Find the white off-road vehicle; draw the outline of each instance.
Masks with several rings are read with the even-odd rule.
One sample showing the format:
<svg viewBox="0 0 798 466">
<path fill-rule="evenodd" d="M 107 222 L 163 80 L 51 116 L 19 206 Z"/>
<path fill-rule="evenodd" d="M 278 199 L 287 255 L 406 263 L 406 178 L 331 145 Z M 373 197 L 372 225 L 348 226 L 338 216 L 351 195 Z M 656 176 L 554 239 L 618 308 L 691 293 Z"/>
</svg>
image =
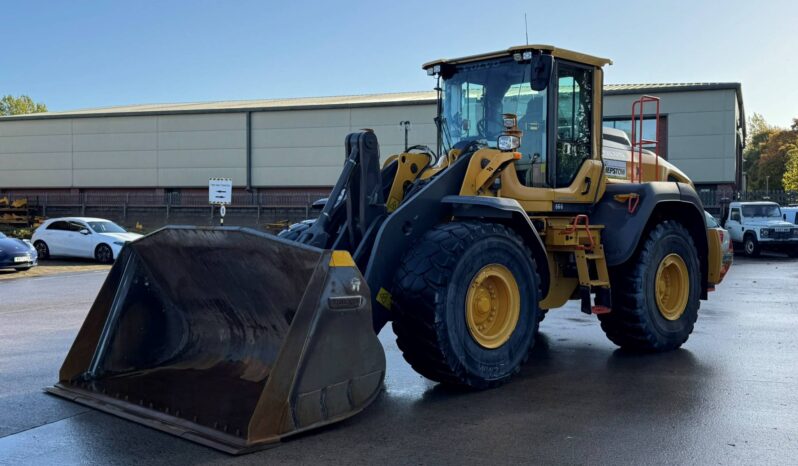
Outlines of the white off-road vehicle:
<svg viewBox="0 0 798 466">
<path fill-rule="evenodd" d="M 742 251 L 748 256 L 757 257 L 763 249 L 786 253 L 793 257 L 798 257 L 798 225 L 785 221 L 779 205 L 774 202 L 761 201 L 759 202 L 733 202 L 729 204 L 724 222 L 724 226 L 729 233 L 734 243 L 742 245 Z"/>
</svg>

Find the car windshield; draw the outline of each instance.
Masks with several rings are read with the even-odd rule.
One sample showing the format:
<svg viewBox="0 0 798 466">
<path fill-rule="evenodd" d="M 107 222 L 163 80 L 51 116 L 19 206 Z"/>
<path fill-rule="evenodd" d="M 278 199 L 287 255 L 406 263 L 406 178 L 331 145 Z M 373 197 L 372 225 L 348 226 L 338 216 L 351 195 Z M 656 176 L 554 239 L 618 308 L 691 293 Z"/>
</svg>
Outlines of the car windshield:
<svg viewBox="0 0 798 466">
<path fill-rule="evenodd" d="M 705 211 L 705 215 L 707 227 L 710 228 L 717 228 L 720 226 L 718 222 L 712 215 Z"/>
<path fill-rule="evenodd" d="M 781 219 L 781 212 L 779 206 L 776 204 L 755 204 L 751 205 L 742 205 L 742 213 L 744 217 L 778 218 Z"/>
<path fill-rule="evenodd" d="M 497 139 L 504 129 L 502 115 L 506 113 L 517 115 L 519 129 L 524 131 L 525 140 L 531 142 L 534 133 L 540 139 L 545 139 L 546 91 L 533 91 L 530 85 L 530 64 L 519 64 L 511 58 L 459 65 L 451 76 L 443 81 L 443 139 L 447 146 L 452 147 L 460 142 L 483 141 L 492 147 L 496 147 Z M 543 140 L 537 142 L 536 147 L 529 147 L 526 151 L 544 155 Z"/>
<path fill-rule="evenodd" d="M 116 224 L 112 222 L 108 221 L 96 221 L 92 222 L 88 222 L 92 230 L 98 233 L 123 233 L 127 232 L 123 228 Z"/>
</svg>

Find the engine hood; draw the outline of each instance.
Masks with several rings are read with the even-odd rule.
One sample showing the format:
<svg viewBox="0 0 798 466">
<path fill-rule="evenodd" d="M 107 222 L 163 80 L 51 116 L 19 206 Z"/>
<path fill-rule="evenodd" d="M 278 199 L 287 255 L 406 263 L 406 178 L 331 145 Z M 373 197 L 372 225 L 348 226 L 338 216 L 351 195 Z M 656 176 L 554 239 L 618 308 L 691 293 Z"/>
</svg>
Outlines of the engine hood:
<svg viewBox="0 0 798 466">
<path fill-rule="evenodd" d="M 771 220 L 767 219 L 752 219 L 744 221 L 744 226 L 751 227 L 765 227 L 769 228 L 782 227 L 796 227 L 796 225 L 786 221 L 779 219 L 775 219 Z"/>
<path fill-rule="evenodd" d="M 100 237 L 107 238 L 113 241 L 117 241 L 128 242 L 133 241 L 143 236 L 136 233 L 125 232 L 127 233 L 100 233 L 98 234 Z"/>
<path fill-rule="evenodd" d="M 27 243 L 20 239 L 10 238 L 4 238 L 0 240 L 0 249 L 4 253 L 31 253 L 31 248 Z"/>
</svg>

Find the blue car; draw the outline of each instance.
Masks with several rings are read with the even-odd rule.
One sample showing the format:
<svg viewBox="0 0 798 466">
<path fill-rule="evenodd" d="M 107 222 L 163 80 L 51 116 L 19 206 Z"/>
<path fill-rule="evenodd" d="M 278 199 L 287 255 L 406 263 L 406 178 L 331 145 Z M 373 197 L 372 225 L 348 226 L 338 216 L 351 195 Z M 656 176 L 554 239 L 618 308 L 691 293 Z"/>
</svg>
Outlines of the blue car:
<svg viewBox="0 0 798 466">
<path fill-rule="evenodd" d="M 0 232 L 0 269 L 6 269 L 10 268 L 19 271 L 25 271 L 36 265 L 38 257 L 36 250 L 31 243 L 25 240 L 8 237 Z"/>
</svg>

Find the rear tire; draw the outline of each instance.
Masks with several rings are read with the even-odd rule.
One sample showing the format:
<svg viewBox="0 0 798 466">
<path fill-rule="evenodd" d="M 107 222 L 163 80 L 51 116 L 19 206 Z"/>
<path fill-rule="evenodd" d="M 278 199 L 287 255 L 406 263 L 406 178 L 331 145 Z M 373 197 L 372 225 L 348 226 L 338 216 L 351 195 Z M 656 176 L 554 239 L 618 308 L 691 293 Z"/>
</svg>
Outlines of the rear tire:
<svg viewBox="0 0 798 466">
<path fill-rule="evenodd" d="M 611 270 L 612 296 L 613 307 L 611 313 L 598 315 L 602 329 L 610 340 L 622 348 L 643 351 L 666 351 L 678 348 L 687 340 L 697 319 L 700 302 L 701 271 L 696 248 L 688 231 L 679 223 L 668 220 L 659 224 L 651 231 L 637 255 L 624 265 Z"/>
<path fill-rule="evenodd" d="M 39 240 L 34 243 L 35 250 L 36 248 L 38 259 L 49 259 L 50 255 L 48 245 L 43 241 Z"/>
<path fill-rule="evenodd" d="M 393 295 L 394 322 L 393 327 L 397 343 L 408 363 L 418 372 L 428 378 L 443 383 L 480 389 L 499 385 L 518 372 L 533 345 L 538 322 L 539 280 L 534 259 L 520 237 L 504 225 L 476 222 L 455 222 L 433 227 L 405 255 L 395 276 Z M 501 296 L 518 297 L 507 301 L 516 305 L 503 306 Z M 513 290 L 504 295 L 505 283 L 510 283 L 506 290 Z M 494 278 L 493 273 L 508 279 Z"/>
<path fill-rule="evenodd" d="M 316 220 L 310 219 L 311 220 L 306 220 L 290 225 L 289 228 L 282 230 L 276 235 L 281 238 L 294 241 L 298 239 L 301 234 L 309 228 Z"/>
<path fill-rule="evenodd" d="M 99 262 L 103 264 L 109 264 L 114 261 L 113 252 L 109 245 L 101 244 L 96 247 L 95 252 L 95 259 Z"/>
<path fill-rule="evenodd" d="M 746 256 L 751 257 L 757 257 L 760 255 L 761 251 L 759 244 L 756 238 L 753 234 L 749 234 L 745 236 L 743 246 L 743 250 Z"/>
<path fill-rule="evenodd" d="M 549 310 L 547 309 L 540 309 L 538 313 L 538 317 L 537 322 L 538 320 L 538 325 L 544 320 Z"/>
</svg>

